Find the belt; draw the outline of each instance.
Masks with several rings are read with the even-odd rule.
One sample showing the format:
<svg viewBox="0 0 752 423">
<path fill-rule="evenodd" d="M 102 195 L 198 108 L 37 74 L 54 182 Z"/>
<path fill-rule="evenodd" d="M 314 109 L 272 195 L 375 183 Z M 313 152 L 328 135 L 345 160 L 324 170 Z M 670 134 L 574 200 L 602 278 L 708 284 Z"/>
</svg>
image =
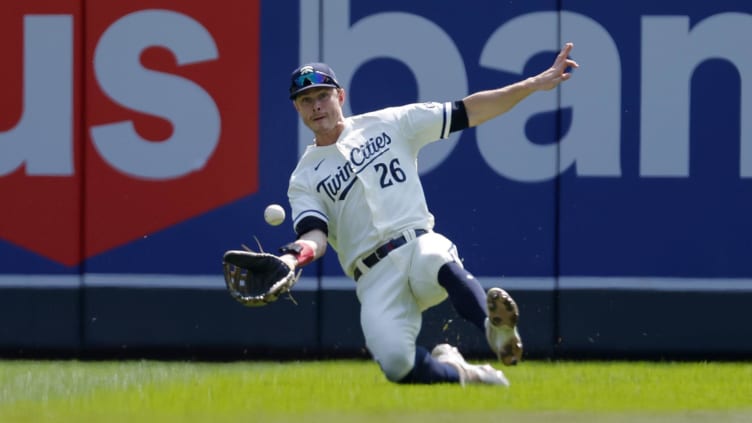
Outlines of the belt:
<svg viewBox="0 0 752 423">
<path fill-rule="evenodd" d="M 417 229 L 413 231 L 414 236 L 410 237 L 403 235 L 393 239 L 385 243 L 379 247 L 372 253 L 360 260 L 363 265 L 369 269 L 376 265 L 380 261 L 384 258 L 392 251 L 402 246 L 411 240 L 428 233 L 428 231 L 423 229 Z M 363 274 L 363 273 L 357 266 L 354 271 L 354 278 L 356 282 Z"/>
</svg>

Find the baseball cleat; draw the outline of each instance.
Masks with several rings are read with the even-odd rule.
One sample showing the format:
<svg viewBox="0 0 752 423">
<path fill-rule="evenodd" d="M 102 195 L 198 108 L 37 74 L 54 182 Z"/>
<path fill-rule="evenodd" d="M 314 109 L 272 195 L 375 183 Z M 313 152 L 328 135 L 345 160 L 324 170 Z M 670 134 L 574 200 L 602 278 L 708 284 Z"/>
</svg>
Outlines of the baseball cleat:
<svg viewBox="0 0 752 423">
<path fill-rule="evenodd" d="M 460 376 L 460 382 L 463 386 L 467 384 L 483 384 L 507 386 L 511 385 L 501 370 L 494 369 L 490 364 L 478 365 L 468 364 L 457 348 L 447 344 L 439 344 L 432 350 L 432 357 L 441 363 L 445 363 L 451 365 L 456 368 Z"/>
<path fill-rule="evenodd" d="M 506 365 L 515 365 L 522 359 L 523 345 L 517 329 L 517 324 L 519 317 L 519 310 L 517 305 L 510 295 L 502 289 L 498 288 L 491 288 L 487 294 L 487 305 L 488 317 L 485 322 L 486 330 L 486 337 L 490 347 L 496 354 L 499 360 Z"/>
</svg>

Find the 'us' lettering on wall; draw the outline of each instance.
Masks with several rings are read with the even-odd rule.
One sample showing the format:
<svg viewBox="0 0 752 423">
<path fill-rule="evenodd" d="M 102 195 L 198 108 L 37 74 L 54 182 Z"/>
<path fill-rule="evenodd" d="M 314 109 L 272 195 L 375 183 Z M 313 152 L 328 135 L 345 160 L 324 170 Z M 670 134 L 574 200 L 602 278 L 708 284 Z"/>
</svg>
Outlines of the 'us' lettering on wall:
<svg viewBox="0 0 752 423">
<path fill-rule="evenodd" d="M 44 1 L 4 5 L 0 20 L 1 45 L 5 63 L 0 75 L 0 157 L 0 196 L 3 200 L 0 238 L 68 266 L 252 193 L 258 189 L 258 120 L 259 1 L 223 1 L 219 2 L 185 1 L 177 8 L 136 1 L 124 3 L 87 2 L 82 12 L 81 1 Z"/>
</svg>

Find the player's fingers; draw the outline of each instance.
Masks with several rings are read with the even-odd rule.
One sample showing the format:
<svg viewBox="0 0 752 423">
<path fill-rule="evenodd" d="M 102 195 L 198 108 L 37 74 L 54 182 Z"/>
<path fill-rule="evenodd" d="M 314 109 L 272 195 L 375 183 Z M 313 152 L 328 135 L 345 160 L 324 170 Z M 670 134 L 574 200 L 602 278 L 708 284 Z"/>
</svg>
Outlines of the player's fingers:
<svg viewBox="0 0 752 423">
<path fill-rule="evenodd" d="M 556 62 L 560 64 L 563 63 L 570 61 L 571 59 L 568 58 L 569 54 L 573 48 L 573 44 L 571 43 L 566 43 L 564 47 L 561 50 L 559 54 L 556 59 Z"/>
<path fill-rule="evenodd" d="M 553 69 L 557 74 L 561 75 L 566 73 L 567 69 L 574 69 L 579 67 L 579 65 L 574 61 L 570 59 L 556 64 L 553 68 Z"/>
</svg>

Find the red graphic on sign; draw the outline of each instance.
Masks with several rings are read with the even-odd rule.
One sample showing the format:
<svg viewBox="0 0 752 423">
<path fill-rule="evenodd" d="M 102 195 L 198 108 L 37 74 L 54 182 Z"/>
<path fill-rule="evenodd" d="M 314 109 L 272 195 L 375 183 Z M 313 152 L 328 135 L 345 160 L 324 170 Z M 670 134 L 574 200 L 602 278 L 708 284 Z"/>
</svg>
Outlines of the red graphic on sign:
<svg viewBox="0 0 752 423">
<path fill-rule="evenodd" d="M 3 200 L 0 217 L 0 237 L 65 265 L 76 265 L 85 259 L 166 228 L 255 192 L 258 188 L 258 135 L 259 1 L 172 1 L 86 2 L 82 17 L 80 2 L 48 1 L 4 3 L 0 17 L 0 48 L 9 64 L 0 68 L 0 195 Z"/>
</svg>

